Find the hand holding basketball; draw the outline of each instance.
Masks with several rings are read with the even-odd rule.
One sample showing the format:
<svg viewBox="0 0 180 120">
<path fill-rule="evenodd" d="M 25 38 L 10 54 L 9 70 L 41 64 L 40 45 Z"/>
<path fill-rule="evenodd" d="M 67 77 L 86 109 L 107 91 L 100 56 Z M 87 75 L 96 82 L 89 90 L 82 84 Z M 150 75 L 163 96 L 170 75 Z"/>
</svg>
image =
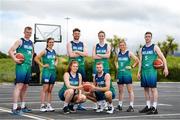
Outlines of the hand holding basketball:
<svg viewBox="0 0 180 120">
<path fill-rule="evenodd" d="M 153 63 L 154 68 L 157 69 L 163 69 L 164 67 L 163 61 L 160 59 L 156 59 Z"/>
<path fill-rule="evenodd" d="M 83 87 L 84 91 L 89 92 L 91 91 L 92 87 L 93 86 L 89 83 L 87 82 L 83 84 Z"/>
<path fill-rule="evenodd" d="M 19 53 L 15 54 L 15 59 L 16 57 L 15 62 L 18 64 L 22 64 L 24 60 L 24 55 L 22 53 Z"/>
</svg>

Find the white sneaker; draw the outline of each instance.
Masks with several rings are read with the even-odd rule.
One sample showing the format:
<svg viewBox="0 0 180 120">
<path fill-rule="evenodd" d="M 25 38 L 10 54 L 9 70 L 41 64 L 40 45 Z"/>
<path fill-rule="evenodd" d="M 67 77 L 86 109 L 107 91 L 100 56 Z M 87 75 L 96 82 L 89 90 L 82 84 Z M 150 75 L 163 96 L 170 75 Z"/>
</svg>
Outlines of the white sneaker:
<svg viewBox="0 0 180 120">
<path fill-rule="evenodd" d="M 97 110 L 98 108 L 98 106 L 96 102 L 93 107 L 93 110 Z"/>
<path fill-rule="evenodd" d="M 53 109 L 51 105 L 47 105 L 46 109 L 47 109 L 48 112 L 54 112 L 55 111 L 54 107 Z"/>
<path fill-rule="evenodd" d="M 40 111 L 42 112 L 46 112 L 47 111 L 47 107 L 44 105 L 40 107 Z"/>
<path fill-rule="evenodd" d="M 112 106 L 108 106 L 108 110 L 106 111 L 108 114 L 112 114 L 114 111 L 114 107 Z"/>
<path fill-rule="evenodd" d="M 102 104 L 103 109 L 107 111 L 108 109 L 108 105 L 106 101 L 105 100 Z"/>
<path fill-rule="evenodd" d="M 102 106 L 100 104 L 96 110 L 96 112 L 102 112 L 103 110 Z"/>
</svg>

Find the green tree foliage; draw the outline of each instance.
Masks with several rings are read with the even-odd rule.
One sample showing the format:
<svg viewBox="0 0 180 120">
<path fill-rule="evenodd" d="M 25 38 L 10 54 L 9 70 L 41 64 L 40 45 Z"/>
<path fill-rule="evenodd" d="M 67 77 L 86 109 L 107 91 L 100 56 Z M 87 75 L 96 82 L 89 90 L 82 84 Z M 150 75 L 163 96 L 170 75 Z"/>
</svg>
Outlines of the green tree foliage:
<svg viewBox="0 0 180 120">
<path fill-rule="evenodd" d="M 115 35 L 114 36 L 113 38 L 109 38 L 106 40 L 110 43 L 111 49 L 111 54 L 109 64 L 110 62 L 110 70 L 111 72 L 110 73 L 115 75 L 114 78 L 117 74 L 116 64 L 117 62 L 117 57 L 119 49 L 119 42 L 122 40 L 124 40 L 124 38 L 121 38 Z M 113 72 L 115 73 L 112 73 Z"/>
<path fill-rule="evenodd" d="M 0 59 L 5 58 L 9 58 L 9 56 L 4 53 L 0 51 Z"/>
<path fill-rule="evenodd" d="M 171 36 L 168 35 L 165 41 L 161 42 L 159 42 L 157 43 L 163 53 L 166 58 L 168 54 L 171 55 L 173 55 L 175 51 L 179 50 L 178 49 L 178 45 L 179 44 L 175 43 L 175 39 Z"/>
</svg>

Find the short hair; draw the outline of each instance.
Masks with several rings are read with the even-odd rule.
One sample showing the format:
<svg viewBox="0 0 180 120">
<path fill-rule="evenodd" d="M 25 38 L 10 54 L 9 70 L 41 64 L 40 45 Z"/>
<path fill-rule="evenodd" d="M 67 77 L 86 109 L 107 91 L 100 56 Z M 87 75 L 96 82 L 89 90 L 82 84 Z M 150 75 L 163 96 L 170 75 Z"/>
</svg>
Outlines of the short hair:
<svg viewBox="0 0 180 120">
<path fill-rule="evenodd" d="M 101 30 L 101 31 L 98 32 L 98 36 L 100 33 L 103 33 L 105 37 L 105 32 Z"/>
<path fill-rule="evenodd" d="M 124 43 L 126 46 L 126 43 L 124 39 L 122 40 L 121 41 L 120 39 L 119 44 L 121 43 Z"/>
<path fill-rule="evenodd" d="M 32 30 L 32 28 L 28 26 L 27 25 L 24 29 L 24 31 L 28 30 Z"/>
<path fill-rule="evenodd" d="M 149 32 L 144 33 L 146 34 L 144 35 L 151 34 L 151 38 L 152 37 L 152 33 L 148 31 Z"/>
<path fill-rule="evenodd" d="M 74 28 L 73 31 L 73 33 L 77 31 L 80 32 L 81 32 L 79 28 Z"/>
<path fill-rule="evenodd" d="M 97 62 L 96 65 L 103 65 L 102 62 Z"/>
</svg>

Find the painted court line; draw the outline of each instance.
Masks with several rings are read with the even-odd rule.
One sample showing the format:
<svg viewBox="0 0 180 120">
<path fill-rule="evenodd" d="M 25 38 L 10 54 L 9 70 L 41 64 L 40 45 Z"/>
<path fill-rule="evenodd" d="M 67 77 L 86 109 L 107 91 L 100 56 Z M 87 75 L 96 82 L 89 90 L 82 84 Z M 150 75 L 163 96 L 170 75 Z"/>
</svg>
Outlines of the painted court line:
<svg viewBox="0 0 180 120">
<path fill-rule="evenodd" d="M 46 117 L 41 116 L 28 113 L 25 113 L 20 116 L 26 117 L 37 120 L 54 120 L 54 119 Z M 0 111 L 7 112 L 8 113 L 12 113 L 10 109 L 0 107 Z"/>
<path fill-rule="evenodd" d="M 173 106 L 170 104 L 165 104 L 159 103 L 158 106 Z M 63 109 L 61 105 L 59 108 L 53 108 L 57 111 L 62 110 Z M 134 107 L 140 107 L 145 105 L 134 105 Z M 89 109 L 93 109 L 93 107 L 85 107 L 83 108 Z M 39 107 L 38 109 L 31 109 L 34 111 L 40 111 Z M 124 107 L 128 107 L 130 105 L 123 105 Z"/>
<path fill-rule="evenodd" d="M 111 117 L 98 118 L 94 118 L 80 119 L 74 119 L 77 120 L 98 120 L 111 119 L 118 119 L 123 118 L 121 119 L 126 118 L 135 118 L 148 117 L 159 117 L 172 116 L 180 116 L 180 113 L 177 113 L 173 114 L 164 114 L 150 115 L 146 115 L 132 116 L 125 116 Z"/>
</svg>

